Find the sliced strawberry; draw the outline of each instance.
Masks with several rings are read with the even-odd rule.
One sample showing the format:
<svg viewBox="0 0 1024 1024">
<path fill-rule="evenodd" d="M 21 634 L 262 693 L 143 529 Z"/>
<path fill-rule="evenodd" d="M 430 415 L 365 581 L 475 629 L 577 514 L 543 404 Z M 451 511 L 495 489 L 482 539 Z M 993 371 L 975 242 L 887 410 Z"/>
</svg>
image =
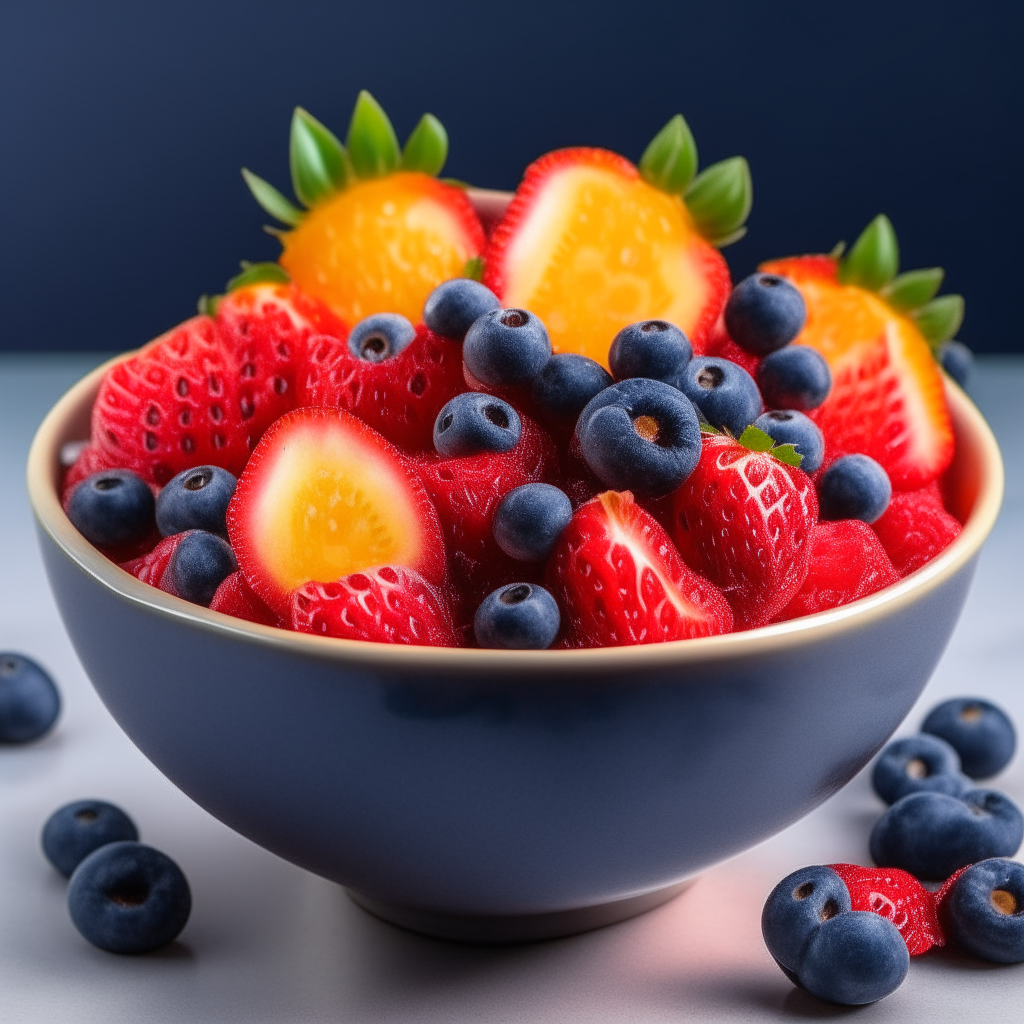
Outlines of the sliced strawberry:
<svg viewBox="0 0 1024 1024">
<path fill-rule="evenodd" d="M 432 450 L 433 425 L 439 412 L 448 401 L 464 390 L 461 347 L 438 336 L 421 325 L 414 340 L 397 355 L 377 363 L 354 357 L 343 338 L 318 337 L 309 347 L 298 384 L 299 405 L 339 408 L 352 412 L 408 454 Z"/>
<path fill-rule="evenodd" d="M 511 204 L 491 236 L 485 255 L 484 283 L 501 298 L 504 306 L 530 309 L 546 324 L 555 352 L 578 352 L 608 366 L 608 349 L 618 330 L 631 323 L 648 319 L 668 320 L 683 329 L 699 352 L 723 308 L 730 289 L 729 269 L 720 253 L 699 234 L 684 201 L 645 182 L 634 165 L 619 155 L 602 149 L 580 148 L 550 152 L 529 166 Z"/>
<path fill-rule="evenodd" d="M 263 625 L 275 626 L 280 624 L 278 617 L 265 605 L 247 585 L 240 571 L 236 571 L 225 578 L 216 591 L 209 605 L 211 610 Z"/>
<path fill-rule="evenodd" d="M 143 582 L 169 593 L 174 592 L 162 583 L 173 554 L 186 534 L 180 533 L 162 539 L 149 553 L 121 564 L 121 568 Z"/>
<path fill-rule="evenodd" d="M 332 583 L 309 582 L 292 593 L 290 607 L 292 629 L 301 632 L 346 639 L 409 645 L 438 646 L 461 646 L 440 595 L 418 573 L 400 566 L 384 566 L 353 574 Z"/>
<path fill-rule="evenodd" d="M 807 306 L 807 323 L 794 342 L 815 347 L 829 361 L 833 382 L 828 399 L 811 414 L 823 431 L 832 458 L 851 453 L 867 454 L 884 466 L 896 490 L 916 490 L 941 476 L 952 460 L 954 441 L 940 370 L 923 335 L 911 319 L 896 312 L 879 296 L 860 287 L 838 283 L 835 261 L 823 256 L 784 259 L 766 264 L 761 269 L 788 277 L 801 290 Z"/>
<path fill-rule="evenodd" d="M 331 581 L 384 563 L 417 569 L 430 583 L 441 583 L 445 576 L 445 550 L 437 515 L 419 480 L 401 453 L 362 421 L 342 410 L 298 409 L 277 420 L 260 441 L 241 476 L 228 510 L 228 533 L 242 573 L 249 586 L 276 614 L 287 616 L 291 591 L 311 580 Z"/>
<path fill-rule="evenodd" d="M 934 897 L 911 874 L 896 868 L 871 868 L 841 863 L 828 865 L 842 879 L 850 893 L 852 910 L 872 912 L 892 922 L 903 938 L 911 956 L 921 955 L 934 946 L 944 946 L 945 937 L 939 923 Z"/>
<path fill-rule="evenodd" d="M 925 488 L 910 492 L 895 492 L 887 509 L 872 527 L 900 575 L 905 576 L 917 570 L 937 555 L 958 536 L 962 528 L 960 522 L 944 508 L 938 485 L 934 483 Z"/>
<path fill-rule="evenodd" d="M 733 617 L 723 593 L 685 564 L 665 531 L 655 519 L 635 502 L 630 492 L 607 491 L 578 508 L 548 561 L 546 579 L 562 610 L 566 644 L 570 647 L 589 647 L 635 645 L 695 638 L 729 632 Z"/>
<path fill-rule="evenodd" d="M 798 592 L 807 574 L 811 551 L 810 538 L 818 516 L 817 498 L 809 477 L 765 452 L 751 451 L 725 435 L 706 434 L 697 468 L 673 495 L 673 537 L 685 562 L 723 590 L 733 610 L 736 629 L 753 628 L 770 622 Z"/>
<path fill-rule="evenodd" d="M 859 520 L 841 520 L 832 522 L 819 522 L 813 529 L 811 540 L 811 560 L 807 575 L 799 590 L 774 621 L 784 621 L 847 604 L 876 592 L 898 581 L 900 577 L 871 527 Z"/>
</svg>

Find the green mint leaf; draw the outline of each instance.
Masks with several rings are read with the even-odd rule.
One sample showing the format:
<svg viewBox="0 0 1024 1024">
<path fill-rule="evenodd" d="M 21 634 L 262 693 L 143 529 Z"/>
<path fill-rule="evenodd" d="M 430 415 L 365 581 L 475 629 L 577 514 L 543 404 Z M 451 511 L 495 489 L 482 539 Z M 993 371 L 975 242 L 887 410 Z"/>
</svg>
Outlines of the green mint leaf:
<svg viewBox="0 0 1024 1024">
<path fill-rule="evenodd" d="M 740 444 L 752 451 L 765 452 L 771 450 L 775 442 L 766 432 L 752 424 L 747 426 L 740 436 L 738 440 Z"/>
<path fill-rule="evenodd" d="M 296 207 L 280 192 L 273 186 L 246 168 L 242 168 L 242 176 L 251 193 L 263 210 L 280 221 L 293 227 L 299 225 L 304 213 Z"/>
<path fill-rule="evenodd" d="M 963 296 L 956 294 L 940 295 L 912 313 L 913 318 L 924 337 L 935 347 L 955 336 L 963 322 L 965 307 Z"/>
<path fill-rule="evenodd" d="M 780 461 L 794 468 L 800 468 L 803 460 L 803 456 L 797 452 L 795 447 L 791 442 L 783 445 L 775 446 L 768 453 Z"/>
<path fill-rule="evenodd" d="M 448 153 L 448 135 L 441 122 L 431 114 L 425 113 L 408 138 L 402 153 L 401 162 L 402 169 L 422 172 L 432 176 L 437 176 L 446 162 Z"/>
<path fill-rule="evenodd" d="M 347 180 L 346 155 L 341 143 L 331 131 L 301 107 L 296 107 L 292 117 L 289 146 L 289 157 L 293 191 L 300 201 L 308 207 L 345 187 Z"/>
<path fill-rule="evenodd" d="M 935 297 L 941 286 L 944 275 L 944 269 L 936 267 L 905 272 L 899 275 L 882 289 L 880 294 L 895 309 L 902 313 L 922 307 Z"/>
<path fill-rule="evenodd" d="M 242 272 L 231 278 L 226 285 L 226 291 L 231 292 L 245 286 L 262 283 L 290 283 L 290 277 L 284 269 L 276 262 L 259 262 L 241 261 Z"/>
<path fill-rule="evenodd" d="M 753 194 L 749 166 L 743 157 L 734 157 L 715 164 L 702 171 L 691 183 L 685 192 L 684 199 L 700 233 L 707 239 L 726 239 L 744 225 L 751 209 Z"/>
<path fill-rule="evenodd" d="M 895 232 L 889 219 L 882 213 L 874 218 L 857 239 L 847 256 L 842 260 L 839 270 L 839 278 L 842 283 L 856 285 L 875 292 L 894 279 L 899 268 L 899 249 Z"/>
<path fill-rule="evenodd" d="M 346 140 L 346 145 L 351 165 L 357 177 L 364 179 L 384 176 L 396 170 L 400 162 L 399 144 L 391 123 L 383 109 L 367 90 L 362 90 L 359 94 L 353 112 Z"/>
<path fill-rule="evenodd" d="M 700 419 L 699 424 L 700 432 L 716 435 L 721 435 L 722 432 L 710 424 Z"/>
<path fill-rule="evenodd" d="M 484 261 L 483 257 L 478 255 L 468 259 L 463 269 L 462 276 L 477 281 L 482 281 L 484 268 Z"/>
<path fill-rule="evenodd" d="M 649 144 L 640 159 L 638 167 L 643 178 L 653 186 L 670 194 L 682 194 L 693 179 L 698 165 L 698 154 L 696 145 L 689 127 L 681 114 L 677 114 L 663 127 Z"/>
</svg>

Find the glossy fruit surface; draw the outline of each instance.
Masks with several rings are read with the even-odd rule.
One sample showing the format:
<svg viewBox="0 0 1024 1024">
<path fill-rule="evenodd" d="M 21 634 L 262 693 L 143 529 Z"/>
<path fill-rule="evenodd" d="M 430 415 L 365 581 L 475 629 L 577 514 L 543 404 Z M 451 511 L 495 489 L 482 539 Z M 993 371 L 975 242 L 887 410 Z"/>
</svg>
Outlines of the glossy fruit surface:
<svg viewBox="0 0 1024 1024">
<path fill-rule="evenodd" d="M 1016 746 L 1016 734 L 1012 721 L 1001 708 L 981 698 L 963 697 L 945 701 L 931 710 L 922 724 L 921 732 L 941 739 L 953 747 L 959 755 L 964 773 L 974 779 L 985 779 L 998 774 L 1012 759 Z"/>
<path fill-rule="evenodd" d="M 275 626 L 280 624 L 280 620 L 252 591 L 246 583 L 240 571 L 235 571 L 227 576 L 218 587 L 209 604 L 211 610 L 263 625 Z"/>
<path fill-rule="evenodd" d="M 13 652 L 0 652 L 0 743 L 26 743 L 41 737 L 53 726 L 60 712 L 61 700 L 59 692 L 52 678 L 41 665 L 26 656 Z"/>
<path fill-rule="evenodd" d="M 78 800 L 67 804 L 54 811 L 44 824 L 41 839 L 42 848 L 47 859 L 60 874 L 69 877 L 84 858 L 102 846 L 114 841 L 137 841 L 139 837 L 138 829 L 128 815 L 116 805 L 100 800 Z"/>
</svg>

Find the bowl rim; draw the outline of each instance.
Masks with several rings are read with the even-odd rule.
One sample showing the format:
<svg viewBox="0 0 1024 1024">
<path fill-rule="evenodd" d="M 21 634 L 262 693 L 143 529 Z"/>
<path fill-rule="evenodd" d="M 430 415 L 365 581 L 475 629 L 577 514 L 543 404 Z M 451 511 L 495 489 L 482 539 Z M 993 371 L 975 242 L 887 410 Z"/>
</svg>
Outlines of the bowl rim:
<svg viewBox="0 0 1024 1024">
<path fill-rule="evenodd" d="M 481 672 L 501 677 L 514 672 L 525 679 L 557 675 L 625 673 L 639 677 L 645 672 L 773 654 L 864 627 L 921 599 L 960 572 L 977 554 L 999 515 L 1004 485 L 1004 470 L 998 445 L 986 420 L 965 393 L 944 374 L 945 391 L 957 440 L 957 453 L 962 459 L 965 439 L 981 456 L 974 503 L 959 535 L 946 549 L 920 569 L 879 592 L 843 606 L 780 623 L 718 636 L 643 645 L 566 650 L 506 650 L 427 647 L 321 637 L 253 623 L 186 602 L 136 579 L 90 545 L 69 521 L 59 501 L 60 453 L 63 444 L 82 438 L 70 436 L 75 424 L 85 423 L 105 370 L 131 353 L 123 353 L 103 363 L 72 386 L 52 407 L 35 433 L 27 463 L 27 485 L 31 507 L 38 523 L 56 546 L 85 574 L 123 600 L 162 617 L 182 621 L 207 632 L 269 648 L 354 667 L 366 667 L 434 676 L 455 676 Z"/>
</svg>

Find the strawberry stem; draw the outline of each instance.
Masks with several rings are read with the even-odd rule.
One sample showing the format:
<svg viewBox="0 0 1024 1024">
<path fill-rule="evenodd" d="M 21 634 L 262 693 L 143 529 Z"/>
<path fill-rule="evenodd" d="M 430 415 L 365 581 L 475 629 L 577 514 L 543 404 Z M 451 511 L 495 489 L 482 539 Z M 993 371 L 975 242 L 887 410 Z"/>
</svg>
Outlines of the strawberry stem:
<svg viewBox="0 0 1024 1024">
<path fill-rule="evenodd" d="M 404 170 L 417 171 L 433 176 L 437 176 L 445 164 L 448 153 L 448 135 L 441 122 L 431 114 L 425 113 L 408 138 L 402 152 L 401 165 Z"/>
<path fill-rule="evenodd" d="M 226 285 L 226 291 L 231 292 L 246 286 L 262 283 L 279 283 L 288 284 L 291 280 L 287 272 L 276 262 L 252 262 L 243 260 L 240 264 L 241 272 L 230 279 Z"/>
<path fill-rule="evenodd" d="M 293 227 L 297 226 L 302 219 L 304 213 L 295 206 L 279 191 L 273 186 L 246 168 L 242 168 L 242 176 L 251 193 L 263 210 L 276 219 Z"/>
<path fill-rule="evenodd" d="M 307 207 L 346 187 L 347 182 L 347 160 L 343 146 L 330 130 L 301 107 L 296 107 L 292 118 L 289 147 L 289 158 L 293 190 L 298 199 Z"/>
<path fill-rule="evenodd" d="M 353 112 L 346 140 L 346 145 L 353 170 L 358 178 L 364 179 L 385 176 L 398 168 L 401 156 L 398 141 L 392 125 L 384 110 L 368 91 L 363 90 L 359 93 Z"/>
<path fill-rule="evenodd" d="M 682 194 L 693 179 L 698 165 L 698 154 L 696 144 L 688 125 L 681 114 L 677 114 L 660 130 L 644 151 L 638 166 L 642 176 L 651 185 L 670 194 Z"/>
<path fill-rule="evenodd" d="M 938 292 L 944 277 L 944 270 L 938 267 L 911 271 L 901 274 L 881 289 L 880 295 L 895 309 L 900 312 L 906 312 L 920 308 L 933 299 Z"/>
<path fill-rule="evenodd" d="M 877 291 L 894 280 L 899 268 L 899 248 L 895 232 L 889 219 L 882 213 L 874 218 L 857 239 L 849 253 L 840 263 L 839 278 L 842 283 L 858 286 L 871 291 Z"/>
<path fill-rule="evenodd" d="M 697 175 L 686 190 L 684 199 L 700 233 L 714 245 L 723 246 L 742 237 L 741 230 L 751 210 L 753 194 L 749 166 L 743 157 L 734 157 L 712 165 Z"/>
<path fill-rule="evenodd" d="M 912 315 L 920 331 L 934 348 L 953 338 L 961 326 L 964 317 L 965 305 L 963 297 L 957 293 L 936 297 L 917 310 Z"/>
</svg>

